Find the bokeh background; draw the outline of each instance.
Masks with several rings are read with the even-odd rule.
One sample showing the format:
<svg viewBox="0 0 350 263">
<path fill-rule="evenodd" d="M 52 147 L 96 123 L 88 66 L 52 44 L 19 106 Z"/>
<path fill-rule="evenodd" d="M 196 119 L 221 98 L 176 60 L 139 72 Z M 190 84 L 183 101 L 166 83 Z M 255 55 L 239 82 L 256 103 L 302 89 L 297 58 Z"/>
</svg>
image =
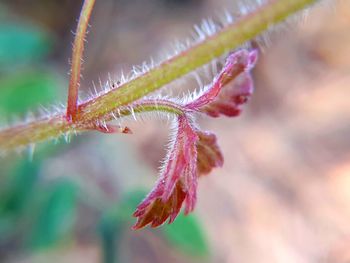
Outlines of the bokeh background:
<svg viewBox="0 0 350 263">
<path fill-rule="evenodd" d="M 174 224 L 155 229 L 130 230 L 135 218 L 130 217 L 137 204 L 152 187 L 160 161 L 163 157 L 169 126 L 158 119 L 129 123 L 134 135 L 107 135 L 91 132 L 73 138 L 69 144 L 62 140 L 37 145 L 33 156 L 28 153 L 10 154 L 0 159 L 0 262 L 22 263 L 39 262 L 81 262 L 92 263 L 133 262 L 137 263 L 176 262 L 350 262 L 350 1 L 338 1 L 327 1 L 310 10 L 307 16 L 299 16 L 293 21 L 267 35 L 261 46 L 263 50 L 254 73 L 256 92 L 240 118 L 201 119 L 201 126 L 216 133 L 225 158 L 225 166 L 200 180 L 198 203 L 194 213 L 187 217 L 180 215 Z M 68 82 L 69 60 L 73 35 L 82 1 L 29 0 L 0 0 L 0 122 L 4 125 L 26 117 L 37 109 L 66 101 Z M 236 10 L 234 0 L 98 0 L 93 12 L 85 55 L 82 88 L 85 95 L 92 87 L 92 82 L 107 81 L 109 72 L 113 75 L 160 53 L 169 49 L 173 40 L 187 38 L 193 24 L 206 17 L 217 17 L 223 9 Z M 194 85 L 191 81 L 181 85 L 187 89 Z"/>
</svg>

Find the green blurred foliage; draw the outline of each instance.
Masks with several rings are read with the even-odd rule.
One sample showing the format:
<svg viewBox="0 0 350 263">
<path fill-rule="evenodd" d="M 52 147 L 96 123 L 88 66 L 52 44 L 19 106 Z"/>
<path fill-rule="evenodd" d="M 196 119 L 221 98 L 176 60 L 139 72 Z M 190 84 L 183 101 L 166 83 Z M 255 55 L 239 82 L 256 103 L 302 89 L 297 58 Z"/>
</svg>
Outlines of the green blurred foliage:
<svg viewBox="0 0 350 263">
<path fill-rule="evenodd" d="M 78 197 L 78 186 L 69 179 L 45 181 L 40 175 L 42 165 L 48 157 L 55 155 L 61 149 L 50 142 L 37 147 L 33 161 L 24 154 L 23 158 L 14 158 L 10 156 L 4 159 L 0 159 L 0 172 L 1 176 L 0 195 L 0 257 L 3 249 L 11 243 L 12 249 L 38 249 L 51 247 L 70 236 L 75 219 Z M 30 111 L 36 109 L 41 105 L 47 106 L 57 101 L 60 97 L 60 80 L 53 67 L 47 66 L 50 64 L 46 56 L 51 52 L 53 40 L 50 35 L 40 27 L 8 22 L 0 24 L 0 121 L 4 121 L 10 116 L 18 116 L 22 118 Z"/>
<path fill-rule="evenodd" d="M 9 238 L 10 238 L 19 230 L 18 227 L 23 219 L 25 209 L 31 205 L 32 195 L 35 190 L 35 185 L 38 179 L 39 162 L 30 162 L 26 160 L 22 160 L 19 162 L 14 164 L 12 170 L 3 178 L 3 184 L 0 202 L 0 242 L 5 242 Z"/>
<path fill-rule="evenodd" d="M 127 193 L 122 197 L 120 202 L 115 206 L 105 211 L 100 221 L 99 230 L 103 247 L 104 261 L 106 263 L 113 263 L 118 262 L 117 249 L 119 243 L 125 231 L 130 229 L 135 219 L 131 216 L 135 209 L 142 199 L 146 196 L 147 192 L 142 190 L 136 190 Z M 182 253 L 192 256 L 198 256 L 203 257 L 208 256 L 209 252 L 207 241 L 204 231 L 200 224 L 200 219 L 193 214 L 186 216 L 185 217 L 182 212 L 173 223 L 169 225 L 166 224 L 159 228 L 152 231 L 152 232 L 157 233 L 161 232 L 170 245 L 174 247 Z"/>
<path fill-rule="evenodd" d="M 40 181 L 40 172 L 41 160 L 31 161 L 27 159 L 21 159 L 18 163 L 14 163 L 12 170 L 3 178 L 6 185 L 2 190 L 0 204 L 0 245 L 16 240 L 18 233 L 23 237 L 19 240 L 18 247 L 43 248 L 51 246 L 65 237 L 70 233 L 74 222 L 76 210 L 78 187 L 72 182 L 68 180 L 57 180 L 45 183 Z"/>
<path fill-rule="evenodd" d="M 46 190 L 44 201 L 38 217 L 35 221 L 31 237 L 30 246 L 36 248 L 45 248 L 54 245 L 58 241 L 62 240 L 71 230 L 76 216 L 76 211 L 78 188 L 73 182 L 66 180 L 56 183 Z"/>
<path fill-rule="evenodd" d="M 122 236 L 124 231 L 131 228 L 133 217 L 131 216 L 135 208 L 142 199 L 148 192 L 141 190 L 137 190 L 126 193 L 122 198 L 119 203 L 104 211 L 99 224 L 98 228 L 101 239 L 102 244 L 103 256 L 103 263 L 114 263 L 119 262 L 118 257 L 118 253 L 117 248 Z"/>
<path fill-rule="evenodd" d="M 35 63 L 39 60 L 43 58 L 48 54 L 51 49 L 52 43 L 53 42 L 48 34 L 41 29 L 32 26 L 21 24 L 9 23 L 5 23 L 0 25 L 0 70 L 15 68 L 17 66 L 31 63 Z"/>
<path fill-rule="evenodd" d="M 182 212 L 175 221 L 171 224 L 163 226 L 162 231 L 165 237 L 169 242 L 173 246 L 179 250 L 185 253 L 195 256 L 207 256 L 209 251 L 208 247 L 207 240 L 204 233 L 204 229 L 201 227 L 199 218 L 192 214 L 185 216 Z"/>
<path fill-rule="evenodd" d="M 49 71 L 38 70 L 31 70 L 10 74 L 6 77 L 0 78 L 0 113 L 4 115 L 15 114 L 24 115 L 27 111 L 35 109 L 42 105 L 49 105 L 57 100 L 58 96 L 58 80 L 55 74 Z"/>
<path fill-rule="evenodd" d="M 54 70 L 47 66 L 47 56 L 52 50 L 52 43 L 54 42 L 52 36 L 41 28 L 28 24 L 6 21 L 6 23 L 0 23 L 0 112 L 1 116 L 25 115 L 28 110 L 32 110 L 37 108 L 41 105 L 45 106 L 49 105 L 60 98 L 59 80 Z M 0 120 L 4 121 L 3 116 Z M 45 66 L 41 65 L 45 62 Z"/>
</svg>

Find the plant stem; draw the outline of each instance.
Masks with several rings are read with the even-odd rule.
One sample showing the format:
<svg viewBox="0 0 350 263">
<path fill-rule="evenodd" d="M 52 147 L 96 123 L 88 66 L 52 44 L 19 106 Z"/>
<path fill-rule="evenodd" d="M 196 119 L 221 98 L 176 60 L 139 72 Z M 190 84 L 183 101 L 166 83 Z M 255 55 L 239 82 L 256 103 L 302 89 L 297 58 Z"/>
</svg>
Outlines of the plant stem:
<svg viewBox="0 0 350 263">
<path fill-rule="evenodd" d="M 148 72 L 100 96 L 87 101 L 78 106 L 75 117 L 75 122 L 68 121 L 63 114 L 47 118 L 16 126 L 0 131 L 0 150 L 5 151 L 25 146 L 34 143 L 52 138 L 55 138 L 65 133 L 78 131 L 99 120 L 103 120 L 119 107 L 127 105 L 148 94 L 155 91 L 165 85 L 208 63 L 213 59 L 218 57 L 250 40 L 274 25 L 282 21 L 289 16 L 315 2 L 317 0 L 271 0 L 256 10 L 244 16 L 233 24 L 227 26 L 220 31 L 208 38 L 155 67 Z"/>
<path fill-rule="evenodd" d="M 81 11 L 74 41 L 72 53 L 71 71 L 70 73 L 71 75 L 69 84 L 67 106 L 67 120 L 72 121 L 76 121 L 77 105 L 79 84 L 81 73 L 82 54 L 83 55 L 85 37 L 88 25 L 88 23 L 95 1 L 96 0 L 85 0 Z"/>
<path fill-rule="evenodd" d="M 89 123 L 79 123 L 73 124 L 68 122 L 63 115 L 61 116 L 58 115 L 51 118 L 40 120 L 27 124 L 20 125 L 0 132 L 0 140 L 1 150 L 8 150 L 27 145 L 31 143 L 37 142 L 63 135 L 67 132 L 72 131 L 80 132 L 82 131 L 91 130 Z M 155 111 L 159 111 L 176 115 L 182 114 L 186 111 L 182 106 L 167 100 L 156 100 L 144 100 L 139 103 L 135 103 L 132 107 L 134 113 L 141 113 Z M 102 121 L 110 121 L 117 115 L 118 118 L 126 117 L 133 113 L 128 109 L 121 109 L 116 115 L 108 114 Z M 49 134 L 53 134 L 53 136 L 48 137 Z"/>
</svg>

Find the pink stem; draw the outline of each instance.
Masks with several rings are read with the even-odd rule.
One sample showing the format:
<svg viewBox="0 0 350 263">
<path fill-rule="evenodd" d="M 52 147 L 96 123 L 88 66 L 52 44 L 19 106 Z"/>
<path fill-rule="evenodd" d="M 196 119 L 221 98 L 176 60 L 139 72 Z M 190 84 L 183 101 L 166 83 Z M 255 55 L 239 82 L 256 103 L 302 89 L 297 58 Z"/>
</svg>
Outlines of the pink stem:
<svg viewBox="0 0 350 263">
<path fill-rule="evenodd" d="M 77 104 L 78 100 L 78 92 L 81 70 L 81 63 L 84 47 L 84 39 L 87 31 L 88 23 L 95 1 L 96 0 L 85 0 L 81 11 L 78 24 L 74 41 L 72 54 L 71 75 L 69 86 L 67 105 L 67 109 L 66 118 L 69 121 L 76 121 L 76 117 L 78 106 Z"/>
</svg>

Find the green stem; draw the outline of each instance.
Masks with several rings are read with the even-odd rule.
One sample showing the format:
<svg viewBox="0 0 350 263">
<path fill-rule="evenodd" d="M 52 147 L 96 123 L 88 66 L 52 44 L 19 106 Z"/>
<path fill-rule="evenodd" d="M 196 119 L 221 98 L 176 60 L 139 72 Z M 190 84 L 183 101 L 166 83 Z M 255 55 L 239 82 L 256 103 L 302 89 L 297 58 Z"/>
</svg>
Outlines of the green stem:
<svg viewBox="0 0 350 263">
<path fill-rule="evenodd" d="M 67 132 L 72 132 L 77 129 L 85 127 L 90 123 L 105 119 L 116 109 L 129 104 L 158 89 L 167 84 L 208 63 L 213 59 L 218 57 L 252 39 L 272 26 L 282 21 L 289 16 L 315 2 L 317 0 L 272 0 L 262 6 L 256 10 L 244 16 L 239 20 L 233 24 L 227 26 L 212 36 L 195 45 L 187 50 L 164 62 L 148 72 L 140 76 L 105 94 L 79 105 L 74 123 L 68 122 L 63 114 L 52 117 L 13 127 L 0 131 L 0 149 L 4 151 L 25 146 L 34 143 L 56 137 Z"/>
<path fill-rule="evenodd" d="M 169 114 L 177 116 L 185 114 L 189 112 L 193 112 L 194 110 L 187 109 L 182 105 L 166 99 L 145 99 L 141 101 L 133 104 L 127 107 L 123 107 L 119 109 L 115 112 L 109 114 L 101 121 L 106 122 L 116 119 L 116 120 L 136 114 L 140 114 L 150 112 L 160 112 Z M 84 131 L 94 129 L 96 125 L 89 125 L 84 127 L 80 127 L 80 131 Z"/>
<path fill-rule="evenodd" d="M 136 103 L 132 104 L 129 109 L 122 109 L 118 112 L 116 118 L 120 118 L 132 115 L 134 111 L 134 113 L 140 113 L 151 112 L 155 111 L 173 114 L 176 115 L 180 115 L 185 113 L 188 111 L 181 105 L 176 103 L 169 100 L 163 99 L 146 99 Z M 107 121 L 110 120 L 114 118 L 113 115 L 109 115 L 106 119 L 103 120 Z"/>
</svg>

